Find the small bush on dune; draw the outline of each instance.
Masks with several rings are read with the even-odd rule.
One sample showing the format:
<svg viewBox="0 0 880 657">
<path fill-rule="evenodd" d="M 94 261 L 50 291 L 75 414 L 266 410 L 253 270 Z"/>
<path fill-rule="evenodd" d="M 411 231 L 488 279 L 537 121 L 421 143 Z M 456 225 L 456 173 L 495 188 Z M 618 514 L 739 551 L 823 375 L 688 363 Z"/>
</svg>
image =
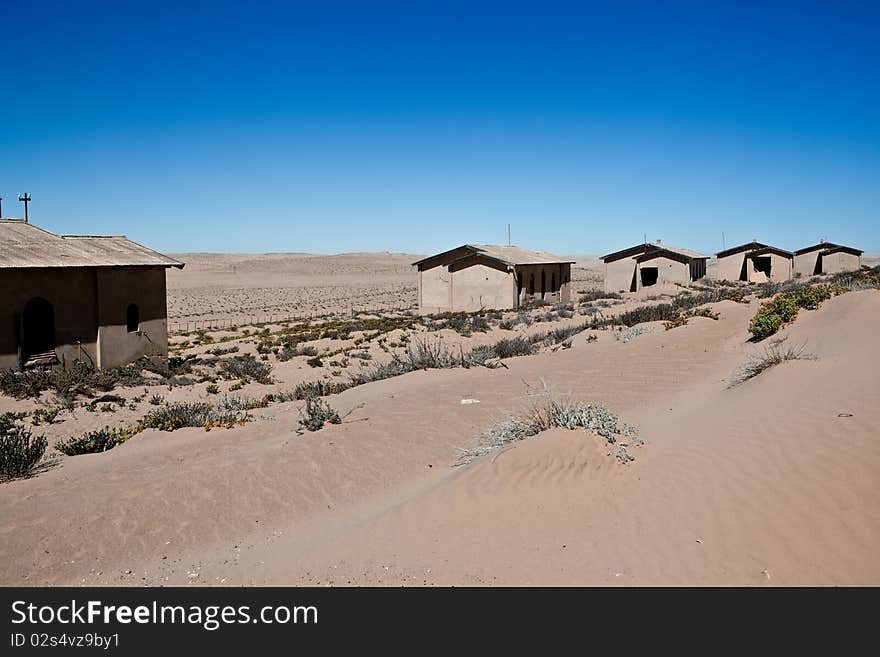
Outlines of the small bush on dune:
<svg viewBox="0 0 880 657">
<path fill-rule="evenodd" d="M 71 438 L 65 441 L 55 442 L 55 449 L 69 456 L 103 452 L 113 448 L 133 437 L 139 431 L 135 428 L 121 429 L 112 429 L 105 427 L 95 431 L 87 432 L 78 438 Z"/>
<path fill-rule="evenodd" d="M 492 349 L 497 357 L 504 359 L 518 356 L 531 355 L 537 352 L 538 346 L 529 339 L 522 337 L 514 337 L 516 338 L 503 339 L 495 343 L 492 347 Z"/>
<path fill-rule="evenodd" d="M 761 353 L 753 355 L 746 364 L 741 367 L 735 374 L 728 387 L 733 387 L 741 384 L 759 375 L 772 367 L 788 361 L 797 360 L 814 360 L 816 356 L 805 351 L 805 344 L 797 347 L 785 344 L 787 337 L 772 341 Z"/>
<path fill-rule="evenodd" d="M 458 463 L 465 464 L 482 455 L 553 428 L 582 429 L 602 436 L 608 444 L 613 444 L 624 438 L 641 443 L 636 429 L 620 421 L 619 417 L 600 404 L 579 402 L 554 396 L 545 383 L 540 391 L 528 394 L 533 400 L 523 412 L 509 416 L 495 423 L 480 435 L 480 442 L 476 447 L 463 451 Z M 628 444 L 625 440 L 620 442 L 617 457 L 625 462 L 634 458 L 625 451 Z"/>
<path fill-rule="evenodd" d="M 171 403 L 146 415 L 140 422 L 140 428 L 153 428 L 165 431 L 172 431 L 185 427 L 203 427 L 231 425 L 247 421 L 247 415 L 239 409 L 230 408 L 228 402 L 224 405 L 215 406 L 206 402 L 177 402 Z"/>
<path fill-rule="evenodd" d="M 245 354 L 221 361 L 220 369 L 221 377 L 232 380 L 236 379 L 249 381 L 251 380 L 263 384 L 271 384 L 273 381 L 270 375 L 272 369 L 270 364 L 257 360 L 252 354 Z"/>
<path fill-rule="evenodd" d="M 580 304 L 590 303 L 598 300 L 607 299 L 622 299 L 622 295 L 616 292 L 608 292 L 598 289 L 594 289 L 592 290 L 588 290 L 580 295 L 578 300 Z"/>
<path fill-rule="evenodd" d="M 19 422 L 21 418 L 19 414 L 11 413 L 5 413 L 0 418 L 0 480 L 19 478 L 29 476 L 40 462 L 47 446 L 47 440 L 42 436 L 34 436 Z"/>
<path fill-rule="evenodd" d="M 313 397 L 306 400 L 306 404 L 300 415 L 299 426 L 303 429 L 310 431 L 317 431 L 323 428 L 325 424 L 340 424 L 342 420 L 338 412 L 330 406 L 330 404 L 322 400 Z"/>
</svg>

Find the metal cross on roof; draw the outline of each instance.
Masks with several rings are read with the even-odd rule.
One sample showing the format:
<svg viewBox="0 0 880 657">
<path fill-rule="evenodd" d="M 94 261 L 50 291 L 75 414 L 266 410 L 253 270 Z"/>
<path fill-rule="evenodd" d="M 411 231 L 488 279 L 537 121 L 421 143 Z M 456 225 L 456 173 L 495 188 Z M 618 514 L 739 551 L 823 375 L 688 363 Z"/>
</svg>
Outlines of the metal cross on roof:
<svg viewBox="0 0 880 657">
<path fill-rule="evenodd" d="M 28 221 L 28 204 L 32 199 L 29 193 L 19 194 L 18 200 L 24 203 L 25 218 L 24 216 L 26 224 Z"/>
</svg>

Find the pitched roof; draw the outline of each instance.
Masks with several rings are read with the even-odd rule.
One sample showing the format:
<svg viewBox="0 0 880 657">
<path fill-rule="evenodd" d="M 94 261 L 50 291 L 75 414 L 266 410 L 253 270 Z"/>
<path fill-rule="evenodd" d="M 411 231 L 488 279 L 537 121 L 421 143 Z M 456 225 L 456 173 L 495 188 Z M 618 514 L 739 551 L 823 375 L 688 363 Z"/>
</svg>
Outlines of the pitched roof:
<svg viewBox="0 0 880 657">
<path fill-rule="evenodd" d="M 799 255 L 817 250 L 826 250 L 839 247 L 840 245 L 834 243 L 826 242 L 822 242 L 794 251 L 794 255 Z"/>
<path fill-rule="evenodd" d="M 18 219 L 0 219 L 0 268 L 110 267 L 131 266 L 157 266 L 183 268 L 184 264 L 121 236 L 92 236 L 58 235 Z"/>
<path fill-rule="evenodd" d="M 654 242 L 645 243 L 603 256 L 601 258 L 605 263 L 618 260 L 627 257 L 639 256 L 654 251 L 664 251 L 668 253 L 672 253 L 690 259 L 707 259 L 709 257 L 694 251 L 672 246 L 658 240 Z"/>
<path fill-rule="evenodd" d="M 822 255 L 829 255 L 834 253 L 841 252 L 859 256 L 863 255 L 863 251 L 856 248 L 839 245 L 828 249 L 822 252 Z"/>
<path fill-rule="evenodd" d="M 738 246 L 729 248 L 716 253 L 716 257 L 720 258 L 739 253 L 743 251 L 750 251 L 767 247 L 769 246 L 754 240 L 751 242 L 742 244 Z"/>
<path fill-rule="evenodd" d="M 489 245 L 476 245 L 466 244 L 412 263 L 414 267 L 436 260 L 436 264 L 441 264 L 445 265 L 463 258 L 475 255 L 480 255 L 509 266 L 536 264 L 548 264 L 571 263 L 575 262 L 546 252 L 531 251 L 515 246 Z"/>
<path fill-rule="evenodd" d="M 772 246 L 764 246 L 764 247 L 756 249 L 748 253 L 746 257 L 758 257 L 770 253 L 782 256 L 788 258 L 793 258 L 794 254 L 791 252 Z"/>
</svg>

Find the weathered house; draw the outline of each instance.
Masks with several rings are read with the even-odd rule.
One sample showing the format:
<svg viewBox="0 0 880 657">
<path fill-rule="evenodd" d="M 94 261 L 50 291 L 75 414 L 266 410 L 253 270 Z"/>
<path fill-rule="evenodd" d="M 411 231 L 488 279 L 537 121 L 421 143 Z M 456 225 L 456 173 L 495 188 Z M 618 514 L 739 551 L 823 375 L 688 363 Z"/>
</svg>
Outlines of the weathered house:
<svg viewBox="0 0 880 657">
<path fill-rule="evenodd" d="M 794 274 L 798 276 L 809 276 L 823 274 L 830 274 L 849 271 L 858 271 L 861 267 L 861 256 L 863 251 L 854 248 L 823 241 L 817 244 L 794 251 Z"/>
<path fill-rule="evenodd" d="M 519 307 L 530 299 L 539 299 L 555 302 L 566 302 L 570 300 L 571 261 L 546 253 L 530 251 L 515 246 L 473 245 L 467 244 L 415 262 L 419 278 L 418 292 L 420 312 L 427 313 L 450 311 L 476 311 L 482 309 L 510 309 Z"/>
<path fill-rule="evenodd" d="M 721 280 L 754 282 L 783 281 L 790 279 L 793 274 L 793 260 L 794 256 L 791 252 L 754 241 L 739 246 L 730 248 L 716 254 L 718 267 L 717 272 L 717 278 Z"/>
<path fill-rule="evenodd" d="M 120 236 L 85 236 L 57 235 L 18 219 L 1 219 L 0 227 L 0 368 L 22 368 L 34 365 L 52 365 L 69 366 L 77 360 L 102 368 L 124 365 L 144 356 L 155 359 L 166 359 L 168 351 L 165 271 L 170 267 L 183 268 L 182 263 Z"/>
<path fill-rule="evenodd" d="M 660 283 L 676 283 L 685 284 L 698 280 L 706 275 L 706 266 L 708 257 L 696 252 L 667 245 L 658 240 L 652 243 L 645 243 L 601 257 L 605 266 L 605 292 L 619 292 L 634 291 Z"/>
</svg>

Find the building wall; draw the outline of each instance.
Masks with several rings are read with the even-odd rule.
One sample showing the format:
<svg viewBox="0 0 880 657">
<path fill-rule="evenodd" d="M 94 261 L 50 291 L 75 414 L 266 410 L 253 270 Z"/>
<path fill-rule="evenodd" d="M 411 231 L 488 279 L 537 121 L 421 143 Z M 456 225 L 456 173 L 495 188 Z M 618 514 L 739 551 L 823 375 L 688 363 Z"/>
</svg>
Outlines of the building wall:
<svg viewBox="0 0 880 657">
<path fill-rule="evenodd" d="M 758 257 L 765 257 L 770 258 L 771 268 L 770 276 L 768 280 L 772 282 L 781 282 L 789 280 L 793 277 L 792 264 L 792 259 L 784 256 L 772 253 L 768 253 Z M 762 272 L 757 271 L 754 266 L 754 262 L 752 258 L 747 258 L 747 274 L 749 282 L 765 282 L 765 277 Z"/>
<path fill-rule="evenodd" d="M 742 280 L 742 274 L 748 252 L 744 251 L 719 258 L 717 258 L 717 263 L 716 278 L 719 280 L 736 281 Z"/>
<path fill-rule="evenodd" d="M 622 258 L 622 259 L 605 264 L 605 292 L 625 292 L 632 291 L 636 289 L 633 278 L 637 268 L 634 258 Z"/>
<path fill-rule="evenodd" d="M 520 305 L 527 303 L 531 300 L 542 300 L 552 303 L 568 303 L 571 299 L 571 265 L 567 263 L 536 265 L 518 265 L 515 270 L 520 278 L 519 301 Z M 545 291 L 542 298 L 541 289 L 541 276 L 543 272 L 545 279 Z M 534 294 L 530 295 L 530 280 L 534 275 Z M 555 275 L 555 288 L 553 284 Z"/>
<path fill-rule="evenodd" d="M 22 313 L 28 301 L 34 298 L 43 298 L 51 304 L 54 312 L 55 353 L 61 362 L 67 365 L 78 359 L 96 363 L 97 321 L 96 290 L 95 270 L 82 268 L 67 268 L 63 269 L 0 269 L 0 285 L 3 301 L 0 305 L 0 369 L 18 368 L 19 362 L 19 349 Z"/>
<path fill-rule="evenodd" d="M 100 367 L 110 367 L 127 363 L 143 355 L 167 357 L 167 330 L 164 268 L 116 268 L 104 270 L 90 268 L 0 269 L 0 287 L 3 291 L 3 302 L 0 306 L 0 369 L 18 368 L 21 319 L 25 306 L 30 299 L 43 298 L 52 305 L 54 317 L 55 352 L 62 366 L 68 367 L 78 360 Z M 140 311 L 142 335 L 128 333 L 126 329 L 126 309 L 129 303 L 137 303 Z"/>
<path fill-rule="evenodd" d="M 449 310 L 451 302 L 451 281 L 452 275 L 445 266 L 440 265 L 419 273 L 419 307 L 421 312 L 430 313 Z"/>
<path fill-rule="evenodd" d="M 656 267 L 658 271 L 657 284 L 670 283 L 674 283 L 687 284 L 690 280 L 690 268 L 688 264 L 660 256 L 659 256 L 636 264 L 638 268 L 636 280 L 637 282 L 637 289 L 641 289 L 641 271 L 643 268 Z"/>
<path fill-rule="evenodd" d="M 821 249 L 817 249 L 800 255 L 794 255 L 793 272 L 793 276 L 798 275 L 802 277 L 808 277 L 814 275 L 816 268 L 817 262 L 821 253 Z"/>
<path fill-rule="evenodd" d="M 861 268 L 861 260 L 860 256 L 843 252 L 839 252 L 828 255 L 822 255 L 822 274 L 832 274 L 841 272 L 856 271 Z"/>
<path fill-rule="evenodd" d="M 470 312 L 482 309 L 508 309 L 514 307 L 515 297 L 514 277 L 512 272 L 503 271 L 483 264 L 474 264 L 452 273 L 452 310 L 456 312 Z"/>
<path fill-rule="evenodd" d="M 168 350 L 166 289 L 165 269 L 160 267 L 99 269 L 97 273 L 98 309 L 98 367 L 117 367 L 134 361 L 143 356 L 155 359 L 166 359 Z M 140 321 L 137 331 L 129 332 L 126 323 L 126 310 L 131 303 L 138 306 Z"/>
</svg>

